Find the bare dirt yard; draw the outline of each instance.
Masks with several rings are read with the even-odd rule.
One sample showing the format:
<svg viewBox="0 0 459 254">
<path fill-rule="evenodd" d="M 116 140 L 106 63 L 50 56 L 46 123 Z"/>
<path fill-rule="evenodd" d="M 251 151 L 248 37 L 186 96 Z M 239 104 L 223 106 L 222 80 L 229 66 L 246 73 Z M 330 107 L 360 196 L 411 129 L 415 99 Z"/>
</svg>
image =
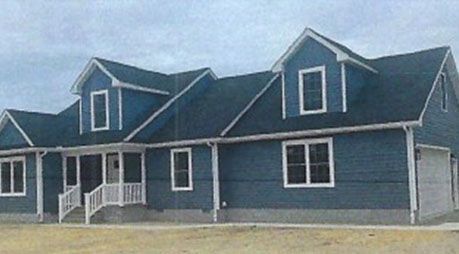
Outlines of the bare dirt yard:
<svg viewBox="0 0 459 254">
<path fill-rule="evenodd" d="M 205 253 L 302 253 L 459 253 L 459 232 L 452 231 L 380 230 L 356 229 L 307 229 L 243 227 L 221 227 L 202 229 L 174 229 L 160 230 L 126 229 L 74 228 L 44 225 L 0 225 L 0 253 L 4 254 L 9 253 L 112 253 Z"/>
</svg>

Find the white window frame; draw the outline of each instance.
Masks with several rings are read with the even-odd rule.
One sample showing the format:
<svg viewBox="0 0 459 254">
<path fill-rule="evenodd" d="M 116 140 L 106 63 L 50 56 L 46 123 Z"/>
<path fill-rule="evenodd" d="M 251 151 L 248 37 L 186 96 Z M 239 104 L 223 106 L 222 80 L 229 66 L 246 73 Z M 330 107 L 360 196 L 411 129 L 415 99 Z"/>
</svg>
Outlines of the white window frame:
<svg viewBox="0 0 459 254">
<path fill-rule="evenodd" d="M 444 91 L 442 88 L 442 84 L 440 83 L 441 99 L 441 108 L 442 112 L 448 112 L 448 90 L 446 78 L 446 75 L 443 71 L 440 75 L 440 82 L 442 82 L 443 82 L 444 87 Z M 445 103 L 443 106 L 443 94 L 444 92 L 445 99 Z"/>
<path fill-rule="evenodd" d="M 170 167 L 171 177 L 171 185 L 172 191 L 192 191 L 193 189 L 193 183 L 192 174 L 193 170 L 192 161 L 192 149 L 190 148 L 175 148 L 170 150 L 170 163 L 171 169 Z M 182 152 L 186 152 L 188 157 L 188 163 L 189 167 L 188 174 L 188 186 L 186 187 L 179 187 L 175 186 L 175 166 L 174 155 L 177 153 L 184 153 Z"/>
<path fill-rule="evenodd" d="M 0 193 L 0 197 L 17 197 L 26 196 L 26 171 L 27 169 L 25 156 L 19 156 L 15 157 L 10 157 L 0 158 Z M 13 166 L 14 162 L 22 162 L 23 164 L 23 191 L 21 192 L 14 192 L 14 188 L 15 184 L 14 179 L 14 168 Z M 2 193 L 2 172 L 1 167 L 2 167 L 1 163 L 10 163 L 10 192 L 6 193 Z"/>
<path fill-rule="evenodd" d="M 334 170 L 333 140 L 334 139 L 330 137 L 328 138 L 308 139 L 294 140 L 282 141 L 282 154 L 283 176 L 283 180 L 284 188 L 331 188 L 335 187 Z M 328 143 L 329 169 L 330 179 L 330 183 L 310 183 L 310 173 L 309 150 L 309 145 L 318 144 L 323 144 Z M 306 183 L 288 183 L 287 150 L 287 146 L 291 145 L 304 145 L 305 147 L 306 178 Z"/>
<path fill-rule="evenodd" d="M 322 113 L 326 113 L 327 111 L 327 101 L 326 90 L 327 92 L 326 85 L 326 70 L 325 65 L 321 65 L 323 66 L 319 66 L 305 69 L 299 70 L 298 74 L 299 100 L 299 109 L 300 115 L 315 114 Z M 304 107 L 304 87 L 303 83 L 304 75 L 308 73 L 313 73 L 316 72 L 321 72 L 322 84 L 322 106 L 320 109 L 310 110 L 306 110 Z"/>
<path fill-rule="evenodd" d="M 90 93 L 90 97 L 91 97 L 90 101 L 91 111 L 91 131 L 109 130 L 110 126 L 109 125 L 109 101 L 108 90 L 100 90 L 98 91 L 94 91 Z M 105 97 L 105 102 L 106 112 L 105 110 L 106 117 L 105 122 L 105 126 L 99 127 L 95 127 L 95 120 L 94 101 L 94 96 L 104 95 Z"/>
</svg>

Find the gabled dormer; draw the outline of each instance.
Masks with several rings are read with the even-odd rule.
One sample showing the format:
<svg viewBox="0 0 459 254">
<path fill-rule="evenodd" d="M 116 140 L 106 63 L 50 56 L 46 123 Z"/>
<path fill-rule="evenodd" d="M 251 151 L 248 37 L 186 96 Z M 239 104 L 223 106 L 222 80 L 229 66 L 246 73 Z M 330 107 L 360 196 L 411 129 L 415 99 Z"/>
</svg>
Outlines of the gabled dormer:
<svg viewBox="0 0 459 254">
<path fill-rule="evenodd" d="M 80 96 L 79 107 L 79 126 L 81 134 L 90 132 L 123 130 L 127 126 L 131 126 L 141 114 L 151 113 L 151 110 L 157 108 L 167 100 L 171 95 L 171 91 L 158 88 L 165 83 L 168 78 L 166 74 L 142 70 L 137 68 L 98 58 L 93 58 L 89 62 L 72 87 L 72 92 Z"/>
<path fill-rule="evenodd" d="M 356 54 L 347 48 L 319 34 L 311 29 L 307 28 L 274 65 L 272 69 L 275 72 L 280 72 L 282 76 L 283 112 L 283 118 L 314 114 L 323 114 L 333 112 L 348 112 L 349 101 L 355 100 L 359 90 L 367 81 L 367 76 L 378 72 L 370 65 L 368 60 Z"/>
</svg>

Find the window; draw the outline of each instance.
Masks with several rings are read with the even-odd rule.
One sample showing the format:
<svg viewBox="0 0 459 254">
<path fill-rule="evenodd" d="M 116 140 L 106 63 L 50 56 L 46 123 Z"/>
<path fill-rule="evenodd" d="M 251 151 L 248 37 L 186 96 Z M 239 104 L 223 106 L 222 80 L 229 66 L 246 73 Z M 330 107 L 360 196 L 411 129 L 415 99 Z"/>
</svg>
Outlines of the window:
<svg viewBox="0 0 459 254">
<path fill-rule="evenodd" d="M 25 157 L 13 157 L 11 158 L 0 158 L 0 196 L 24 196 L 26 192 L 25 191 Z"/>
<path fill-rule="evenodd" d="M 171 149 L 171 169 L 172 191 L 189 191 L 193 189 L 192 182 L 192 167 L 191 148 L 182 148 L 178 149 Z"/>
<path fill-rule="evenodd" d="M 442 111 L 447 112 L 448 108 L 447 110 L 448 95 L 447 90 L 446 77 L 445 73 L 442 73 L 440 76 L 440 81 L 439 79 L 440 84 L 441 96 L 441 107 Z"/>
<path fill-rule="evenodd" d="M 302 70 L 299 71 L 299 98 L 300 114 L 305 114 L 322 113 L 326 112 L 326 89 L 325 66 L 316 67 Z"/>
<path fill-rule="evenodd" d="M 102 130 L 109 130 L 109 111 L 108 94 L 108 90 L 103 90 L 101 91 L 91 92 L 91 128 L 93 131 Z"/>
<path fill-rule="evenodd" d="M 287 141 L 283 142 L 283 160 L 284 182 L 284 187 L 288 188 L 303 187 L 334 187 L 334 172 L 333 153 L 332 138 L 323 138 L 321 139 L 299 140 Z"/>
</svg>

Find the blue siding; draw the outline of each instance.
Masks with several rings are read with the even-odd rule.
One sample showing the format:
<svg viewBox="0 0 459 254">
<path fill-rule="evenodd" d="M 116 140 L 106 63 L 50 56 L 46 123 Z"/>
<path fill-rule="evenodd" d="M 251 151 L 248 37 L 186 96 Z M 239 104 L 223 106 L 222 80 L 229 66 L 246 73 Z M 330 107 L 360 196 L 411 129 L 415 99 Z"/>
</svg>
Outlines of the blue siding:
<svg viewBox="0 0 459 254">
<path fill-rule="evenodd" d="M 169 119 L 174 115 L 179 114 L 181 109 L 187 106 L 188 103 L 194 99 L 198 99 L 199 95 L 207 89 L 212 83 L 214 81 L 211 75 L 207 75 L 201 79 L 189 90 L 173 103 L 170 107 L 157 117 L 155 121 L 152 122 L 140 132 L 137 134 L 137 138 L 142 139 L 147 139 L 152 136 L 154 132 L 162 127 L 167 121 Z"/>
<path fill-rule="evenodd" d="M 453 154 L 457 157 L 459 157 L 459 137 L 458 133 L 459 129 L 459 106 L 457 98 L 450 79 L 449 77 L 451 74 L 446 69 L 447 79 L 448 103 L 448 112 L 443 112 L 441 109 L 441 93 L 439 83 L 436 84 L 431 98 L 427 105 L 423 120 L 423 126 L 415 129 L 415 142 L 425 144 L 447 147 L 451 148 Z"/>
<path fill-rule="evenodd" d="M 220 172 L 221 202 L 225 201 L 229 208 L 295 208 L 318 209 L 409 209 L 408 172 L 407 168 L 405 134 L 401 129 L 391 131 L 384 131 L 337 135 L 333 137 L 335 165 L 335 188 L 283 188 L 282 155 L 281 141 L 268 141 L 227 145 L 220 147 Z"/>
<path fill-rule="evenodd" d="M 91 98 L 90 93 L 94 91 L 103 90 L 108 89 L 109 95 L 108 94 L 109 106 L 109 118 L 110 130 L 119 130 L 119 117 L 118 94 L 118 90 L 111 87 L 111 78 L 106 75 L 100 70 L 97 67 L 83 85 L 82 94 L 82 112 L 83 132 L 91 132 L 91 113 L 90 104 Z"/>
<path fill-rule="evenodd" d="M 307 39 L 302 46 L 285 64 L 285 85 L 286 107 L 286 112 L 288 117 L 299 115 L 298 72 L 299 70 L 318 66 L 325 65 L 326 67 L 327 95 L 327 108 L 328 112 L 342 112 L 342 106 L 341 75 L 341 66 L 336 60 L 336 55 L 331 51 L 313 39 Z"/>
<path fill-rule="evenodd" d="M 150 115 L 163 104 L 166 99 L 170 99 L 170 97 L 168 96 L 154 94 L 136 91 L 124 89 L 122 89 L 123 119 L 123 128 L 131 129 L 137 125 L 140 125 L 139 120 L 143 120 Z"/>
<path fill-rule="evenodd" d="M 63 192 L 63 179 L 62 162 L 62 158 L 60 153 L 49 153 L 43 157 L 43 183 L 44 191 L 43 189 L 44 199 L 44 212 L 54 214 L 58 213 L 58 194 Z"/>
<path fill-rule="evenodd" d="M 36 214 L 37 210 L 36 209 L 37 202 L 36 195 L 36 163 L 35 154 L 26 154 L 26 196 L 20 197 L 0 197 L 0 213 L 15 213 L 32 214 Z"/>
<path fill-rule="evenodd" d="M 0 148 L 5 149 L 18 147 L 22 147 L 29 146 L 27 142 L 19 131 L 10 120 L 7 120 L 7 121 L 4 127 L 0 132 Z"/>
<path fill-rule="evenodd" d="M 193 186 L 193 191 L 185 191 L 173 192 L 171 189 L 170 148 L 156 149 L 148 149 L 146 156 L 147 180 L 147 195 L 149 208 L 158 210 L 169 209 L 195 209 L 210 210 L 213 206 L 213 195 L 211 161 L 211 151 L 209 147 L 205 146 L 192 146 Z"/>
<path fill-rule="evenodd" d="M 366 83 L 368 83 L 371 74 L 369 72 L 351 65 L 347 64 L 346 63 L 345 69 L 346 67 L 346 96 L 348 108 L 348 110 L 353 110 L 350 108 L 351 104 L 355 102 L 358 98 L 359 97 L 359 93 Z"/>
</svg>

